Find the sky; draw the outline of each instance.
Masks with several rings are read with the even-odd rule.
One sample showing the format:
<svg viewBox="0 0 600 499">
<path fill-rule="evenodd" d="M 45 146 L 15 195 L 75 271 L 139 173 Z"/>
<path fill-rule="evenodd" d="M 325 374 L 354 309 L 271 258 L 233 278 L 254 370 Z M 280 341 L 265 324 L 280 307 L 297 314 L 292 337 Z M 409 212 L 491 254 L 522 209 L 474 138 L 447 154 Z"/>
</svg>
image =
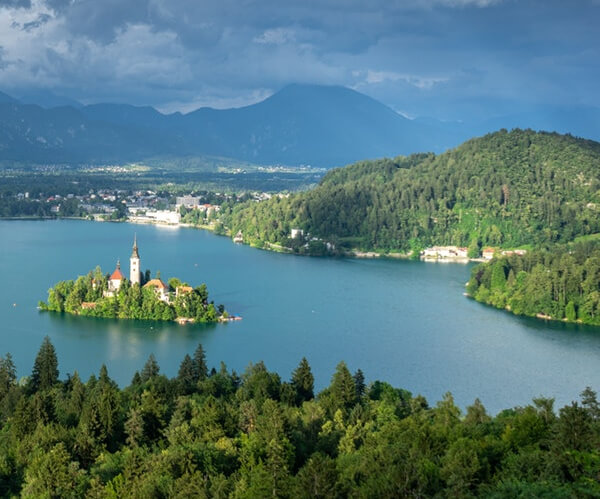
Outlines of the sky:
<svg viewBox="0 0 600 499">
<path fill-rule="evenodd" d="M 555 106 L 600 106 L 600 0 L 115 0 L 0 0 L 0 90 L 15 96 L 39 88 L 88 103 L 109 101 L 153 106 L 164 112 L 189 111 L 205 105 L 218 108 L 237 107 L 260 101 L 290 83 L 304 83 L 347 86 L 375 98 L 408 117 L 426 116 L 450 120 L 466 120 L 534 107 Z"/>
</svg>

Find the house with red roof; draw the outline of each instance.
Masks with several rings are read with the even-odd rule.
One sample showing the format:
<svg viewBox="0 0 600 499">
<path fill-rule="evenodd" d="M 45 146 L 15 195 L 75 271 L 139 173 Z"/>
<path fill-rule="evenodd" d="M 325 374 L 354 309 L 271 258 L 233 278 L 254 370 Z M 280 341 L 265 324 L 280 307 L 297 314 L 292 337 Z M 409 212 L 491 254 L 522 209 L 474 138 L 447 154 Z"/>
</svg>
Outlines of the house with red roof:
<svg viewBox="0 0 600 499">
<path fill-rule="evenodd" d="M 168 303 L 169 299 L 168 290 L 168 286 L 159 278 L 155 278 L 147 282 L 143 287 L 146 288 L 153 288 L 159 299 L 163 301 Z"/>
</svg>

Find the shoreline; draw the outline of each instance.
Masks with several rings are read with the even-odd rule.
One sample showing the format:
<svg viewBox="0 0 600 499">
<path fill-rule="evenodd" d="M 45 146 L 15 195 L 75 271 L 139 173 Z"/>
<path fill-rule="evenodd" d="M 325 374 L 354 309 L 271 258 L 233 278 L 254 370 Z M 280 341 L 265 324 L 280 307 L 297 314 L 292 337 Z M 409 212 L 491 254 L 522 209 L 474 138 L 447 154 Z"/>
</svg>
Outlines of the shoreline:
<svg viewBox="0 0 600 499">
<path fill-rule="evenodd" d="M 514 312 L 508 304 L 504 307 L 499 307 L 487 302 L 478 300 L 467 292 L 462 292 L 463 296 L 485 306 L 504 312 L 507 312 L 516 317 L 520 317 L 532 319 L 539 321 L 561 323 L 578 325 L 595 328 L 600 328 L 600 326 L 584 322 L 580 319 L 572 320 L 567 319 L 566 317 L 561 319 L 542 313 L 536 313 L 535 315 L 523 314 L 519 314 Z"/>
<path fill-rule="evenodd" d="M 207 225 L 198 225 L 187 223 L 170 223 L 151 220 L 128 219 L 120 220 L 105 220 L 95 216 L 91 219 L 87 217 L 32 217 L 26 216 L 20 217 L 0 217 L 0 220 L 76 220 L 95 222 L 110 222 L 127 223 L 143 225 L 153 225 L 165 228 L 177 228 L 182 227 L 209 231 L 216 235 L 231 239 L 230 231 L 224 234 L 216 234 L 213 226 Z M 346 258 L 367 259 L 385 259 L 408 260 L 412 259 L 412 252 L 405 253 L 397 252 L 391 252 L 387 253 L 374 251 L 349 250 L 337 255 L 324 255 L 327 256 L 341 256 Z M 481 257 L 476 258 L 454 257 L 419 257 L 418 261 L 429 263 L 451 263 L 466 264 L 474 262 L 477 263 L 482 263 L 490 261 Z M 318 256 L 309 254 L 298 254 L 294 253 L 292 248 L 288 248 L 268 241 L 263 242 L 263 246 L 259 246 L 244 242 L 236 242 L 232 241 L 235 244 L 242 244 L 254 248 L 277 253 L 292 254 L 299 256 Z"/>
</svg>

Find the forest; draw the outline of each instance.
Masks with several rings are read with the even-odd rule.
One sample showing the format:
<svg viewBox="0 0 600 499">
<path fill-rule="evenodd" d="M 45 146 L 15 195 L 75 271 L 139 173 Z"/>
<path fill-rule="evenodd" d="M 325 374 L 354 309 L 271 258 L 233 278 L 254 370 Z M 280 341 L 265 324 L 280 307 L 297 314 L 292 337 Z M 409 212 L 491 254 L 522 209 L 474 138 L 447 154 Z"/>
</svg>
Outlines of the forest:
<svg viewBox="0 0 600 499">
<path fill-rule="evenodd" d="M 309 363 L 304 357 L 286 382 L 262 363 L 250 364 L 241 374 L 228 370 L 225 364 L 209 369 L 202 346 L 184 357 L 175 378 L 165 377 L 152 354 L 128 386 L 121 389 L 110 377 L 106 365 L 84 382 L 76 371 L 60 379 L 57 353 L 49 338 L 44 338 L 30 375 L 19 380 L 10 353 L 0 359 L 0 496 L 119 498 L 203 497 L 210 498 L 480 497 L 495 498 L 536 497 L 597 497 L 600 493 L 600 406 L 595 392 L 586 387 L 579 400 L 555 411 L 553 399 L 539 397 L 526 406 L 510 408 L 490 416 L 479 399 L 462 411 L 449 393 L 432 406 L 425 398 L 381 381 L 367 383 L 361 369 L 352 374 L 344 361 L 337 364 L 328 387 L 315 394 L 314 379 Z"/>
<path fill-rule="evenodd" d="M 292 228 L 302 229 L 308 236 L 333 243 L 338 250 L 351 249 L 372 250 L 384 252 L 418 250 L 435 244 L 469 246 L 477 252 L 484 246 L 508 248 L 571 241 L 576 237 L 600 232 L 600 168 L 600 143 L 559 134 L 516 129 L 511 131 L 502 130 L 467 142 L 440 155 L 424 154 L 362 162 L 328 172 L 316 188 L 282 198 L 276 197 L 260 203 L 252 202 L 225 207 L 220 216 L 233 235 L 241 231 L 246 242 L 259 246 L 267 242 L 291 247 L 290 232 Z"/>
<path fill-rule="evenodd" d="M 516 314 L 595 325 L 600 325 L 600 244 L 594 240 L 568 245 L 554 245 L 548 248 L 529 252 L 524 255 L 497 256 L 489 262 L 474 267 L 467 288 L 467 293 L 478 301 L 500 308 L 504 308 Z"/>
<path fill-rule="evenodd" d="M 75 281 L 71 280 L 61 281 L 48 291 L 48 302 L 39 301 L 39 308 L 44 311 L 63 312 L 84 316 L 126 319 L 172 321 L 178 319 L 190 319 L 196 322 L 215 322 L 229 318 L 229 316 L 223 305 L 215 306 L 214 302 L 208 302 L 208 292 L 205 284 L 192 288 L 175 277 L 168 280 L 168 301 L 161 300 L 155 287 L 144 286 L 144 282 L 150 282 L 150 272 L 146 271 L 142 285 L 133 284 L 125 278 L 116 292 L 109 294 L 109 275 L 104 275 L 99 267 L 84 276 L 79 276 Z M 160 272 L 155 279 L 160 281 Z"/>
</svg>

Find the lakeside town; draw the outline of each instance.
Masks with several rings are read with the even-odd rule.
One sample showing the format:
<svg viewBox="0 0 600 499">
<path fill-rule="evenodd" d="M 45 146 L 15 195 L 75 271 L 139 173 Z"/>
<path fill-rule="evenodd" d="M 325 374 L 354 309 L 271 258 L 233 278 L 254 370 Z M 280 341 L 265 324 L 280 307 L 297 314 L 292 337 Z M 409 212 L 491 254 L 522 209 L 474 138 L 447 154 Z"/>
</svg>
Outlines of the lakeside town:
<svg viewBox="0 0 600 499">
<path fill-rule="evenodd" d="M 35 196 L 28 192 L 20 192 L 13 195 L 16 201 L 35 203 L 45 206 L 53 216 L 85 218 L 96 221 L 108 221 L 125 220 L 132 223 L 154 224 L 166 226 L 199 227 L 213 231 L 219 222 L 219 214 L 222 203 L 252 200 L 257 202 L 266 201 L 274 196 L 287 197 L 287 193 L 272 194 L 258 191 L 240 194 L 213 192 L 208 195 L 187 194 L 178 196 L 152 190 L 127 191 L 120 189 L 91 189 L 86 194 L 69 193 L 65 195 Z M 419 252 L 419 259 L 429 262 L 442 262 L 465 263 L 472 261 L 489 261 L 496 255 L 508 256 L 525 254 L 527 250 L 523 249 L 502 250 L 495 247 L 483 247 L 478 257 L 469 256 L 469 251 L 467 247 L 449 245 L 426 247 Z M 289 236 L 290 240 L 303 241 L 306 246 L 315 241 L 322 242 L 328 251 L 335 251 L 335 246 L 331 243 L 305 233 L 301 228 L 291 228 Z M 347 254 L 358 258 L 377 258 L 381 257 L 402 258 L 411 258 L 413 253 L 380 253 L 372 251 L 366 252 L 355 250 Z M 293 249 L 268 243 L 267 249 L 284 252 Z M 240 231 L 231 236 L 235 243 L 244 243 L 244 236 Z"/>
</svg>

